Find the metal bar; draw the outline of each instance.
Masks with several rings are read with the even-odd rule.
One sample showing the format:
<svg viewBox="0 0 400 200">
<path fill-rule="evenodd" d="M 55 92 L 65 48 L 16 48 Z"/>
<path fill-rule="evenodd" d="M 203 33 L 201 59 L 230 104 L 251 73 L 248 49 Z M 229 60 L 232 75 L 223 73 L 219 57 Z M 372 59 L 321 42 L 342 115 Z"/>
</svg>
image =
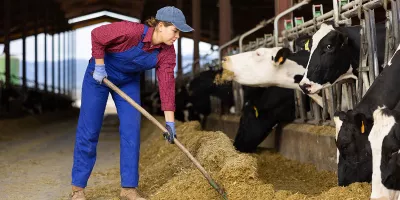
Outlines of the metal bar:
<svg viewBox="0 0 400 200">
<path fill-rule="evenodd" d="M 247 36 L 253 33 L 269 24 L 273 22 L 275 17 L 271 18 L 270 19 L 261 21 L 257 26 L 241 35 L 239 39 L 239 48 L 240 52 L 243 52 L 243 39 Z"/>
<path fill-rule="evenodd" d="M 324 24 L 324 20 L 332 20 L 333 18 L 333 10 L 330 11 L 316 18 L 317 24 L 315 25 L 314 20 L 310 20 L 304 23 L 289 30 L 286 30 L 282 31 L 282 35 L 284 35 L 289 39 L 293 39 L 297 37 L 297 35 L 298 35 L 309 32 L 313 30 L 315 26 L 319 27 L 323 22 Z M 358 1 L 352 1 L 347 4 L 343 6 L 342 6 L 341 10 L 348 10 L 339 15 L 343 18 L 351 18 L 357 16 L 357 8 L 352 8 L 352 7 L 356 5 Z M 363 9 L 374 9 L 379 7 L 382 6 L 381 0 L 375 0 L 368 2 L 369 0 L 362 0 L 363 3 L 366 2 L 368 3 L 363 4 Z M 353 9 L 349 10 L 351 8 Z"/>
<path fill-rule="evenodd" d="M 11 84 L 10 75 L 11 74 L 10 67 L 10 32 L 9 34 L 10 26 L 10 0 L 5 0 L 4 3 L 4 39 L 5 37 L 4 43 L 5 63 L 5 84 L 7 88 L 9 88 Z"/>
<path fill-rule="evenodd" d="M 38 90 L 38 46 L 37 38 L 38 26 L 38 20 L 35 20 L 34 31 L 34 72 L 35 86 L 35 90 Z M 37 16 L 34 17 L 38 18 Z"/>
<path fill-rule="evenodd" d="M 297 99 L 297 95 L 296 91 L 298 90 L 293 90 L 294 95 L 294 99 L 293 99 L 295 103 L 295 117 L 296 119 L 300 117 L 299 108 L 299 103 Z"/>
<path fill-rule="evenodd" d="M 68 33 L 68 39 L 67 44 L 68 42 L 67 59 L 67 95 L 70 96 L 71 88 L 70 89 L 71 77 L 70 69 L 71 57 L 70 58 L 71 51 L 70 53 L 71 49 L 71 33 L 70 31 L 66 32 Z"/>
<path fill-rule="evenodd" d="M 299 105 L 299 109 L 300 117 L 303 123 L 304 122 L 307 120 L 306 110 L 305 112 L 305 107 L 303 99 L 303 95 L 300 91 L 296 90 L 296 94 L 298 99 Z"/>
<path fill-rule="evenodd" d="M 73 93 L 72 94 L 74 100 L 76 97 L 76 77 L 75 79 L 76 73 L 76 32 L 74 31 L 73 30 L 72 39 L 73 37 L 72 42 L 73 47 L 72 54 L 73 59 L 72 74 L 72 89 Z"/>
<path fill-rule="evenodd" d="M 335 26 L 338 26 L 339 22 L 339 9 L 338 0 L 332 0 L 333 2 L 333 12 L 334 12 L 333 14 Z"/>
<path fill-rule="evenodd" d="M 359 100 L 357 97 L 356 88 L 356 82 L 355 82 L 351 84 L 352 92 L 353 104 L 353 108 L 358 104 Z"/>
<path fill-rule="evenodd" d="M 278 31 L 279 31 L 278 27 L 278 23 L 279 19 L 298 8 L 302 7 L 302 6 L 307 4 L 312 0 L 303 0 L 303 1 L 295 5 L 281 13 L 276 16 L 274 20 L 274 40 L 275 46 L 278 46 Z"/>
<path fill-rule="evenodd" d="M 48 82 L 47 84 L 47 20 L 48 22 L 47 18 L 48 16 L 47 12 L 48 12 L 47 8 L 45 8 L 45 15 L 44 32 L 44 90 L 46 93 L 48 89 L 47 86 Z"/>
<path fill-rule="evenodd" d="M 323 89 L 322 92 L 323 107 L 322 110 L 322 121 L 325 122 L 328 115 L 329 109 L 327 101 L 326 89 Z"/>
<path fill-rule="evenodd" d="M 383 0 L 372 0 L 362 5 L 362 8 L 365 10 L 372 10 L 380 7 L 383 6 L 382 1 Z M 353 9 L 347 11 L 341 14 L 344 17 L 349 18 L 357 16 L 358 12 L 358 10 L 357 8 L 353 8 Z"/>
<path fill-rule="evenodd" d="M 342 98 L 341 98 L 342 96 L 343 84 L 335 84 L 336 86 L 335 85 L 336 95 L 337 93 L 336 97 L 337 97 L 336 101 L 337 103 L 336 110 L 341 110 L 342 102 Z"/>
<path fill-rule="evenodd" d="M 26 90 L 27 88 L 27 81 L 26 74 L 27 76 L 26 63 L 26 26 L 21 26 L 23 27 L 22 30 L 22 82 L 23 90 Z M 22 15 L 25 16 L 25 14 Z"/>
<path fill-rule="evenodd" d="M 332 87 L 328 87 L 330 88 L 327 88 L 330 98 L 331 96 L 331 101 L 328 102 L 329 105 L 330 103 L 329 108 L 329 114 L 331 119 L 333 119 L 336 105 L 335 102 L 336 104 L 336 95 Z"/>
<path fill-rule="evenodd" d="M 321 122 L 321 110 L 319 105 L 312 100 L 311 101 L 311 108 L 313 108 L 312 111 L 313 109 L 314 118 L 313 123 L 317 125 L 319 125 Z"/>
<path fill-rule="evenodd" d="M 59 32 L 58 35 L 58 75 L 57 73 L 58 77 L 58 93 L 61 93 L 61 72 L 60 74 L 61 70 L 61 32 Z"/>
<path fill-rule="evenodd" d="M 218 62 L 221 66 L 222 54 L 222 50 L 234 43 L 238 41 L 240 38 L 240 36 L 239 36 L 235 37 L 235 38 L 220 46 L 218 50 L 219 54 L 219 60 Z"/>
<path fill-rule="evenodd" d="M 63 94 L 66 94 L 66 37 L 67 33 L 65 30 L 63 33 Z"/>
<path fill-rule="evenodd" d="M 55 35 L 55 30 L 53 27 L 52 43 L 52 65 L 51 69 L 53 70 L 51 70 L 52 76 L 52 92 L 55 93 L 55 43 L 54 39 Z"/>
<path fill-rule="evenodd" d="M 395 42 L 394 41 L 394 46 L 398 46 L 400 38 L 399 27 L 399 8 L 400 1 L 398 0 L 397 1 L 391 0 L 392 16 L 393 31 Z"/>
<path fill-rule="evenodd" d="M 362 71 L 363 67 L 362 68 L 363 52 L 363 40 L 364 36 L 363 31 L 364 30 L 360 29 L 360 43 L 361 41 L 360 50 L 359 64 L 358 77 L 358 94 L 357 92 L 358 99 L 361 99 L 363 96 L 363 84 L 366 84 L 363 81 L 362 75 L 364 72 Z"/>
<path fill-rule="evenodd" d="M 387 66 L 386 65 L 389 59 L 388 57 L 391 55 L 390 51 L 391 51 L 393 35 L 393 31 L 392 33 L 393 28 L 392 26 L 391 11 L 387 10 L 386 13 L 385 29 L 386 29 L 385 39 L 386 43 L 384 50 L 384 62 L 383 66 Z"/>
<path fill-rule="evenodd" d="M 200 71 L 200 65 L 195 61 L 199 59 L 200 59 L 199 46 L 200 39 L 201 25 L 201 0 L 195 0 L 193 1 L 192 2 L 192 16 L 193 28 L 197 31 L 194 31 L 193 36 L 193 43 L 194 41 L 193 50 L 193 59 L 192 70 L 193 76 L 198 72 Z"/>
<path fill-rule="evenodd" d="M 312 20 L 310 20 L 304 23 L 289 30 L 283 30 L 283 32 L 289 34 L 294 33 L 303 29 L 306 27 L 310 26 L 314 26 L 314 19 Z M 319 24 L 323 21 L 329 18 L 332 18 L 333 20 L 333 15 L 334 11 L 332 10 L 316 18 L 316 22 L 317 20 Z M 352 1 L 345 5 L 341 7 L 341 11 L 346 11 L 352 8 L 357 5 L 360 0 L 355 0 L 357 1 Z M 362 0 L 363 3 L 368 1 L 370 0 Z M 350 16 L 344 16 L 348 18 Z"/>
<path fill-rule="evenodd" d="M 375 45 L 373 44 L 375 40 L 374 41 L 373 33 L 375 29 L 373 23 L 371 23 L 371 21 L 374 22 L 374 19 L 373 14 L 370 13 L 369 10 L 364 10 L 365 21 L 366 27 L 365 25 L 367 39 L 368 49 L 368 57 L 369 75 L 369 79 L 371 84 L 374 82 L 375 78 L 374 73 L 374 69 L 376 57 L 376 52 Z"/>
</svg>

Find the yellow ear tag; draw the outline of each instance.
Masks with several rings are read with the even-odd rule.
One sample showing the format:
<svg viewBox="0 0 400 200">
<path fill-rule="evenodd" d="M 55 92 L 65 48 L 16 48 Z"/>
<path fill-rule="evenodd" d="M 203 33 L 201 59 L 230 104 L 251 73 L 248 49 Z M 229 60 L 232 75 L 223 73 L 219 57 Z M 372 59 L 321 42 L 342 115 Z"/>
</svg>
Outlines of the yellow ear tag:
<svg viewBox="0 0 400 200">
<path fill-rule="evenodd" d="M 361 131 L 362 135 L 365 131 L 365 127 L 363 122 L 362 120 Z"/>
<path fill-rule="evenodd" d="M 310 40 L 307 40 L 306 44 L 305 42 L 305 50 L 310 51 L 309 46 L 310 45 L 308 45 Z"/>
<path fill-rule="evenodd" d="M 283 57 L 280 57 L 278 61 L 280 64 L 283 60 Z"/>
<path fill-rule="evenodd" d="M 254 105 L 253 108 L 255 111 L 255 115 L 257 119 L 258 117 L 258 111 L 256 107 Z"/>
</svg>

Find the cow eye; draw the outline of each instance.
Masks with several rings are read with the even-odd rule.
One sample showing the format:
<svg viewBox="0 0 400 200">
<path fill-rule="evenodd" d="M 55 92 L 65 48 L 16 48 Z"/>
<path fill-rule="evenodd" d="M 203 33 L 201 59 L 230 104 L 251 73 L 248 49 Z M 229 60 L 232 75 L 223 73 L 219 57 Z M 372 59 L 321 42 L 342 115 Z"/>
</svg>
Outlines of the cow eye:
<svg viewBox="0 0 400 200">
<path fill-rule="evenodd" d="M 332 47 L 331 45 L 327 45 L 326 47 L 329 51 Z"/>
</svg>

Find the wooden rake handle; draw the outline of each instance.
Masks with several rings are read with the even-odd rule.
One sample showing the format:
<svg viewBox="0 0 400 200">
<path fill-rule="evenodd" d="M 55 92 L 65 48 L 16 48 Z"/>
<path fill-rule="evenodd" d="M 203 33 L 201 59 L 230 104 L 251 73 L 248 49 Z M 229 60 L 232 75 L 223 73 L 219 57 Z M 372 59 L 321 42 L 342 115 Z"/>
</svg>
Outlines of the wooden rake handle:
<svg viewBox="0 0 400 200">
<path fill-rule="evenodd" d="M 165 133 L 169 134 L 169 133 L 165 127 L 150 114 L 125 93 L 122 91 L 116 86 L 106 78 L 104 78 L 103 81 L 106 85 L 117 93 L 134 107 L 138 110 L 148 119 L 156 125 Z M 224 189 L 219 186 L 211 177 L 195 158 L 191 155 L 189 151 L 175 138 L 174 137 L 174 142 L 186 155 L 196 166 L 208 181 L 211 186 L 215 189 L 216 189 L 219 194 L 221 194 L 224 199 L 227 199 L 226 193 L 225 193 Z"/>
</svg>

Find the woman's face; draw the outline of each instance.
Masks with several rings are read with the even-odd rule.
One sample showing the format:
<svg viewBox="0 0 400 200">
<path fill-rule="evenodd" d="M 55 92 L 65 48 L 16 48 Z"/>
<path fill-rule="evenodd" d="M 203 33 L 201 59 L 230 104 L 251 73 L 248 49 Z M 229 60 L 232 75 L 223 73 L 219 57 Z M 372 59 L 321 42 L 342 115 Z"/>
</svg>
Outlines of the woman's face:
<svg viewBox="0 0 400 200">
<path fill-rule="evenodd" d="M 165 27 L 167 26 L 165 26 L 161 23 L 160 29 L 158 29 L 162 32 L 160 32 L 161 36 L 163 42 L 168 45 L 172 45 L 179 37 L 179 29 L 178 29 L 173 25 Z"/>
</svg>

